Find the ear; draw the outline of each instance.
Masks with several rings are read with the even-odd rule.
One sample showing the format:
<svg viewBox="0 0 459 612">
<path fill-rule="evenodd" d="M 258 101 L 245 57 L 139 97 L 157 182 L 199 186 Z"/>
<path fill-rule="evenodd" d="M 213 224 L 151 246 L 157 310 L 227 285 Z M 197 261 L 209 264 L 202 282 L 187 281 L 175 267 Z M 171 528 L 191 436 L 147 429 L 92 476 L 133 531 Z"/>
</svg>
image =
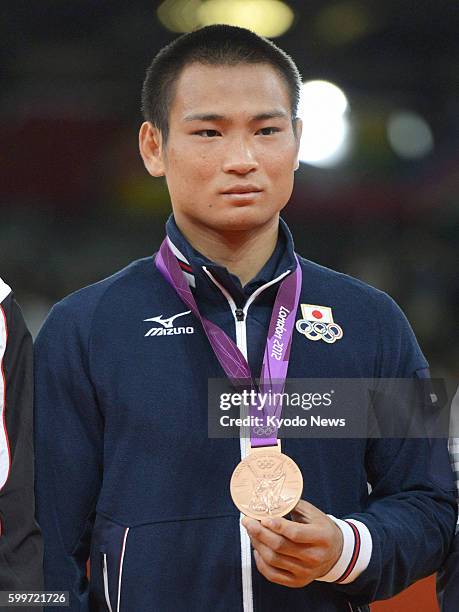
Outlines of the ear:
<svg viewBox="0 0 459 612">
<path fill-rule="evenodd" d="M 150 174 L 155 177 L 164 176 L 165 172 L 164 157 L 163 144 L 161 132 L 150 122 L 143 122 L 139 131 L 139 146 L 140 154 L 143 160 L 145 167 Z"/>
<path fill-rule="evenodd" d="M 300 118 L 296 118 L 295 123 L 295 129 L 296 151 L 296 157 L 295 166 L 294 170 L 297 170 L 299 167 L 299 150 L 302 132 L 303 124 L 302 120 Z"/>
</svg>

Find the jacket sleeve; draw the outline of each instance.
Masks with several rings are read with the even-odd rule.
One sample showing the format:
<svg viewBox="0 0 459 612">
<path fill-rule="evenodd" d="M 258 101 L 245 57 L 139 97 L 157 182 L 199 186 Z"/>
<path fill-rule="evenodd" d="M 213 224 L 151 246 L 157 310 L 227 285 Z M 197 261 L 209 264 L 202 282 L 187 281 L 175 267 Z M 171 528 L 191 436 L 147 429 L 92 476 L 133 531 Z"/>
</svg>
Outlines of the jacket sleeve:
<svg viewBox="0 0 459 612">
<path fill-rule="evenodd" d="M 42 556 L 42 539 L 35 517 L 33 435 L 33 385 L 32 340 L 19 308 L 10 290 L 0 303 L 0 409 L 1 413 L 0 438 L 0 590 L 39 590 L 43 588 Z M 0 281 L 4 290 L 6 285 Z"/>
<path fill-rule="evenodd" d="M 35 421 L 37 517 L 44 536 L 44 576 L 46 589 L 70 591 L 70 611 L 85 612 L 89 610 L 86 565 L 89 555 L 90 538 L 94 520 L 94 513 L 102 479 L 103 422 L 88 369 L 88 327 L 82 319 L 80 310 L 64 301 L 53 307 L 38 336 L 35 345 Z"/>
<path fill-rule="evenodd" d="M 457 515 L 453 476 L 449 460 L 446 439 L 412 438 L 373 438 L 367 440 L 366 471 L 371 490 L 366 506 L 361 511 L 341 518 L 359 527 L 355 531 L 357 541 L 363 535 L 358 544 L 370 551 L 363 570 L 353 580 L 334 584 L 334 588 L 347 593 L 355 604 L 360 605 L 393 596 L 417 580 L 433 573 L 440 567 L 450 547 L 454 534 Z M 382 378 L 408 378 L 425 377 L 428 367 L 407 320 L 395 302 L 385 294 L 381 294 L 376 308 L 380 322 L 380 331 L 378 376 Z"/>
</svg>

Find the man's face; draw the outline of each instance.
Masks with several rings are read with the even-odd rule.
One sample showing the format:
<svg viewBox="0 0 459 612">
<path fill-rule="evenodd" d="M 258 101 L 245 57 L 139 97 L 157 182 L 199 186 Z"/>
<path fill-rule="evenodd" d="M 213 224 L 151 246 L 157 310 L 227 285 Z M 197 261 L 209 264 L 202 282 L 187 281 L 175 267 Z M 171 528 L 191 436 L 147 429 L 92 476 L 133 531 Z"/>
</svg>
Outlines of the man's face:
<svg viewBox="0 0 459 612">
<path fill-rule="evenodd" d="M 218 231 L 235 231 L 253 229 L 270 222 L 288 202 L 293 188 L 294 171 L 298 166 L 298 151 L 301 126 L 297 125 L 298 137 L 294 135 L 291 120 L 290 102 L 286 85 L 274 68 L 268 64 L 241 64 L 233 66 L 215 66 L 193 63 L 183 69 L 176 85 L 176 93 L 169 114 L 169 136 L 165 149 L 158 132 L 156 136 L 158 148 L 152 165 L 142 151 L 146 167 L 154 176 L 165 175 L 176 220 Z M 141 152 L 142 148 L 142 130 L 147 141 L 145 124 L 141 130 Z M 148 129 L 155 131 L 149 123 Z"/>
</svg>

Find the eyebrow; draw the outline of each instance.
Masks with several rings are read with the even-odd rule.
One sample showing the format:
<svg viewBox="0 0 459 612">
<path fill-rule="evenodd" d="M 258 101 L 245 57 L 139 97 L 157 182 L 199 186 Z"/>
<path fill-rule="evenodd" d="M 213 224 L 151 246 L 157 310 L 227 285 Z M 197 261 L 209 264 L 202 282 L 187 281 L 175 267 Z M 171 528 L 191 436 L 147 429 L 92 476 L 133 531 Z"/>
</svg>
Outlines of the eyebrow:
<svg viewBox="0 0 459 612">
<path fill-rule="evenodd" d="M 184 117 L 184 121 L 188 122 L 195 121 L 223 121 L 229 119 L 223 115 L 215 113 L 194 113 Z M 258 121 L 271 119 L 276 118 L 284 118 L 288 116 L 286 112 L 282 110 L 274 110 L 271 111 L 260 113 L 251 117 L 250 121 Z"/>
</svg>

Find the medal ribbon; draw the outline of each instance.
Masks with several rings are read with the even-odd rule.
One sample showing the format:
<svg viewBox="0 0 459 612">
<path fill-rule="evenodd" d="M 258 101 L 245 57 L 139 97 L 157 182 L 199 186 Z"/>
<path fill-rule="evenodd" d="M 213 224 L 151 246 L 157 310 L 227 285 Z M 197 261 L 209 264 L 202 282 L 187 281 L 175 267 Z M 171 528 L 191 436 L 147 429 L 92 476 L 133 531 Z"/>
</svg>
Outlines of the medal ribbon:
<svg viewBox="0 0 459 612">
<path fill-rule="evenodd" d="M 251 426 L 251 447 L 264 446 L 276 446 L 278 426 L 275 421 L 281 416 L 282 402 L 277 400 L 283 391 L 286 379 L 296 315 L 302 283 L 302 272 L 296 255 L 296 269 L 283 280 L 279 286 L 271 316 L 261 371 L 259 391 L 273 401 L 266 401 L 263 411 L 259 410 L 260 405 L 256 402 L 250 402 L 251 423 L 257 422 L 254 417 L 262 418 L 263 426 L 259 427 Z M 156 256 L 155 263 L 159 271 L 201 323 L 216 357 L 231 382 L 237 387 L 243 380 L 255 390 L 256 386 L 249 366 L 241 351 L 229 336 L 216 325 L 201 315 L 193 295 L 174 254 L 165 238 Z M 267 425 L 267 416 L 274 417 L 272 424 Z"/>
</svg>

